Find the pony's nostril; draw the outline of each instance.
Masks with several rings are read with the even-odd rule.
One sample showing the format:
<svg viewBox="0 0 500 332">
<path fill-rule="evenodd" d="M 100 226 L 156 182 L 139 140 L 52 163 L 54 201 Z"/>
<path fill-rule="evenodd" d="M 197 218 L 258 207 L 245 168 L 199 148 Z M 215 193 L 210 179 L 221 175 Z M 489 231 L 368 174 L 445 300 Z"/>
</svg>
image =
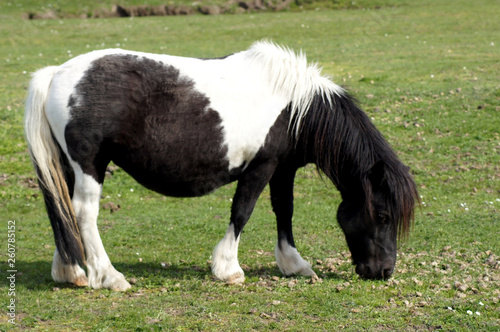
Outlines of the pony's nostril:
<svg viewBox="0 0 500 332">
<path fill-rule="evenodd" d="M 393 269 L 391 268 L 387 268 L 382 271 L 382 278 L 385 279 L 389 279 L 391 276 L 393 272 Z"/>
<path fill-rule="evenodd" d="M 368 279 L 372 278 L 371 274 L 371 270 L 369 266 L 366 264 L 358 264 L 356 267 L 356 273 L 362 278 Z"/>
</svg>

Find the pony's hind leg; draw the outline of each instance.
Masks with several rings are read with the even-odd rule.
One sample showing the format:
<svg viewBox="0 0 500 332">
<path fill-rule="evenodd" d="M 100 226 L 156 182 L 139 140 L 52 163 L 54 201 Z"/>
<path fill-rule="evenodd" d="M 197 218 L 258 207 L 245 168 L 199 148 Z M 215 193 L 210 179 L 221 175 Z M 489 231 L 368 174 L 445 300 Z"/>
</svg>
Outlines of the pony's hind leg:
<svg viewBox="0 0 500 332">
<path fill-rule="evenodd" d="M 75 170 L 75 184 L 73 197 L 72 201 L 85 251 L 89 286 L 93 288 L 106 288 L 119 291 L 123 291 L 131 288 L 130 284 L 126 281 L 122 273 L 118 272 L 112 265 L 102 243 L 97 226 L 97 220 L 99 209 L 99 203 L 102 187 L 92 176 L 85 174 L 76 165 Z"/>
<path fill-rule="evenodd" d="M 296 169 L 278 169 L 274 175 L 270 182 L 271 198 L 272 206 L 276 216 L 277 221 L 278 237 L 275 253 L 277 264 L 281 272 L 285 275 L 301 275 L 314 277 L 316 274 L 309 263 L 301 257 L 295 246 L 292 229 L 293 201 L 293 183 Z"/>
</svg>

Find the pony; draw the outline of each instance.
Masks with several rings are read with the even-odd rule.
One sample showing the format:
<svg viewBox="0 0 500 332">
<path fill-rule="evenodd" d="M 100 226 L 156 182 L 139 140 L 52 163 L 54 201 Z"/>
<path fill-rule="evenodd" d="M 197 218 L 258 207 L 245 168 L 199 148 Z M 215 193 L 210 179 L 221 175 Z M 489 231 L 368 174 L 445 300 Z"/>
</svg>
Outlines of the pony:
<svg viewBox="0 0 500 332">
<path fill-rule="evenodd" d="M 262 191 L 269 183 L 272 206 L 277 222 L 276 262 L 283 275 L 317 276 L 311 266 L 296 250 L 292 229 L 294 178 L 298 169 L 312 162 L 337 187 L 342 198 L 336 218 L 345 235 L 356 273 L 366 279 L 387 279 L 393 274 L 397 253 L 397 240 L 410 231 L 418 198 L 416 186 L 409 171 L 352 96 L 344 89 L 322 74 L 317 64 L 308 64 L 303 52 L 296 52 L 268 41 L 258 41 L 247 50 L 219 58 L 203 59 L 145 53 L 118 49 L 98 50 L 72 58 L 62 65 L 43 68 L 32 75 L 25 108 L 25 136 L 53 230 L 56 245 L 51 272 L 54 281 L 124 291 L 131 287 L 123 275 L 114 268 L 105 250 L 97 228 L 99 203 L 107 165 L 112 161 L 145 187 L 162 194 L 177 197 L 192 197 L 205 195 L 230 182 L 237 181 L 227 232 L 213 251 L 212 272 L 218 279 L 231 283 L 242 283 L 245 277 L 237 258 L 241 231 L 247 222 Z"/>
</svg>

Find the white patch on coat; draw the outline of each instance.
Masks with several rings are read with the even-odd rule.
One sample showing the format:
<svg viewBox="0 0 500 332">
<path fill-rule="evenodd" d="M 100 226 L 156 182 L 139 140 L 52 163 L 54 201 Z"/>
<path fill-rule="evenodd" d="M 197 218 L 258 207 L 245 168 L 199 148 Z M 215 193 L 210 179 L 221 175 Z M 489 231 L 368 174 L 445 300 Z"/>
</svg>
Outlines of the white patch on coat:
<svg viewBox="0 0 500 332">
<path fill-rule="evenodd" d="M 212 273 L 219 279 L 231 283 L 244 283 L 244 273 L 238 262 L 238 246 L 240 237 L 235 238 L 234 229 L 234 225 L 230 224 L 224 237 L 215 248 L 212 257 Z"/>
<path fill-rule="evenodd" d="M 282 240 L 281 242 L 276 245 L 275 252 L 275 257 L 279 268 L 282 273 L 287 276 L 292 275 L 315 276 L 317 275 L 312 269 L 310 264 L 301 257 L 296 248 L 291 246 L 286 240 Z"/>
</svg>

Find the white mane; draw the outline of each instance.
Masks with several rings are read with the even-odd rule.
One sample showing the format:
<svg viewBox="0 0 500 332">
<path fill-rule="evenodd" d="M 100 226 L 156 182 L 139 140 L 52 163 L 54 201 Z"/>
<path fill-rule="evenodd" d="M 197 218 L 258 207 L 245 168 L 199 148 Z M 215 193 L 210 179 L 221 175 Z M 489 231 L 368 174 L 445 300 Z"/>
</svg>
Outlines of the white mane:
<svg viewBox="0 0 500 332">
<path fill-rule="evenodd" d="M 321 75 L 321 68 L 315 63 L 308 65 L 305 54 L 301 51 L 297 54 L 289 48 L 277 45 L 268 41 L 260 41 L 253 44 L 248 51 L 257 62 L 268 69 L 273 85 L 274 93 L 281 95 L 290 100 L 291 110 L 289 130 L 295 130 L 295 135 L 298 135 L 301 121 L 307 112 L 314 96 L 320 94 L 326 103 L 327 101 L 331 106 L 334 102 L 331 98 L 333 94 L 340 95 L 345 91 L 339 86 L 332 82 L 329 77 Z"/>
</svg>

